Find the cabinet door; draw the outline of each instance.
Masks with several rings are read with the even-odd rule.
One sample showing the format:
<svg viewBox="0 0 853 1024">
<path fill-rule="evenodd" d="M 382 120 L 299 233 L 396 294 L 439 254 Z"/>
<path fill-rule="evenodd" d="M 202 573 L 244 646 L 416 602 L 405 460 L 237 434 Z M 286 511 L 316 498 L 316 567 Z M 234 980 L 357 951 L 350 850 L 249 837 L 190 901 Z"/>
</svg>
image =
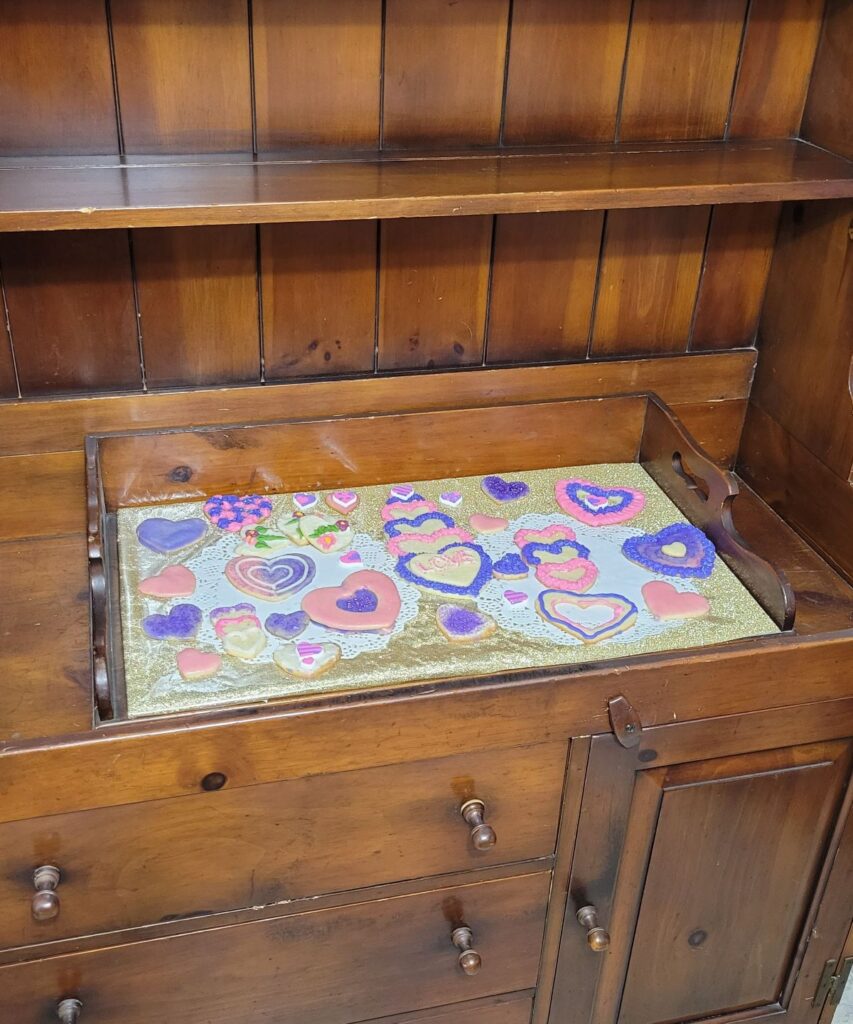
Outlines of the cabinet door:
<svg viewBox="0 0 853 1024">
<path fill-rule="evenodd" d="M 825 960 L 838 954 L 853 912 L 851 894 L 837 880 L 849 876 L 853 847 L 853 820 L 847 825 L 852 787 L 848 787 L 853 750 L 853 701 L 646 729 L 639 746 L 625 750 L 613 736 L 595 737 L 591 746 L 549 1024 L 666 1024 L 698 1020 L 816 1022 L 821 1010 L 813 1001 Z M 595 906 L 598 926 L 609 932 L 609 946 L 595 951 L 575 914 L 585 906 Z M 824 913 L 823 894 L 842 902 Z M 607 944 L 599 931 L 597 946 Z"/>
</svg>

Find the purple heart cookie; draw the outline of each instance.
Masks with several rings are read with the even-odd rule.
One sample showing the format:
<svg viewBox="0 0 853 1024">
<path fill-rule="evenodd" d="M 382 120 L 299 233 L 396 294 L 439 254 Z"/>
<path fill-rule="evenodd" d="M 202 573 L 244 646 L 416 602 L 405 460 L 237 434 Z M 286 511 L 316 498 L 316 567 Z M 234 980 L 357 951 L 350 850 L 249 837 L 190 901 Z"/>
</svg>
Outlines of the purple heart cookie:
<svg viewBox="0 0 853 1024">
<path fill-rule="evenodd" d="M 482 488 L 486 495 L 501 503 L 517 500 L 529 495 L 529 485 L 522 481 L 508 481 L 497 475 L 491 475 L 483 478 L 482 483 Z"/>
<path fill-rule="evenodd" d="M 336 606 L 344 611 L 365 614 L 370 613 L 376 610 L 379 602 L 376 593 L 369 589 L 363 587 L 355 590 L 351 595 L 337 599 Z"/>
<path fill-rule="evenodd" d="M 483 639 L 496 631 L 496 623 L 492 618 L 474 609 L 449 604 L 439 605 L 436 614 L 437 622 L 441 630 L 449 640 L 459 642 L 468 642 Z"/>
<path fill-rule="evenodd" d="M 163 518 L 149 518 L 139 524 L 136 531 L 139 542 L 149 549 L 162 554 L 168 554 L 189 546 L 202 538 L 207 530 L 207 523 L 201 519 L 170 520 Z"/>
<path fill-rule="evenodd" d="M 504 555 L 493 563 L 493 574 L 498 578 L 514 579 L 526 577 L 529 573 L 529 566 L 516 552 L 511 552 Z"/>
<path fill-rule="evenodd" d="M 664 528 L 655 534 L 644 534 L 628 538 L 622 545 L 622 552 L 630 560 L 653 572 L 669 576 L 685 578 L 694 577 L 707 578 L 713 571 L 715 556 L 714 546 L 701 530 L 687 523 L 675 523 Z"/>
<path fill-rule="evenodd" d="M 266 619 L 264 625 L 269 633 L 281 639 L 292 640 L 306 629 L 310 621 L 308 615 L 303 611 L 299 610 L 288 614 L 284 613 L 272 613 Z"/>
<path fill-rule="evenodd" d="M 191 639 L 198 630 L 202 620 L 202 612 L 198 607 L 192 604 L 180 604 L 175 606 L 166 614 L 152 614 L 142 620 L 142 626 L 145 633 L 151 638 L 160 640 L 173 638 L 183 640 Z"/>
<path fill-rule="evenodd" d="M 564 556 L 566 561 L 571 558 L 578 558 L 589 559 L 590 552 L 588 548 L 576 541 L 567 539 L 559 539 L 550 543 L 535 541 L 524 544 L 521 550 L 521 556 L 528 565 L 538 566 L 541 562 L 541 554 L 546 553 L 555 555 Z"/>
</svg>

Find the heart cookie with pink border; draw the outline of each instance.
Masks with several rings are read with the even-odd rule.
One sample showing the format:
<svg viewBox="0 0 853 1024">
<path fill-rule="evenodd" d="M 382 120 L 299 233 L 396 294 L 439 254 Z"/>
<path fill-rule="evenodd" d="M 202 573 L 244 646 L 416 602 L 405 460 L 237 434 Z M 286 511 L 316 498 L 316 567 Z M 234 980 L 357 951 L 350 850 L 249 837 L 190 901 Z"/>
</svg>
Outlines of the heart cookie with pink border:
<svg viewBox="0 0 853 1024">
<path fill-rule="evenodd" d="M 643 492 L 629 487 L 603 487 L 581 478 L 558 480 L 554 488 L 557 502 L 563 511 L 589 526 L 605 526 L 629 521 L 639 514 L 645 506 L 646 499 Z"/>
<path fill-rule="evenodd" d="M 594 563 L 587 558 L 577 557 L 561 563 L 552 563 L 546 562 L 536 565 L 535 570 L 536 579 L 546 587 L 569 592 L 580 593 L 588 591 L 594 584 L 598 576 L 598 570 Z"/>
<path fill-rule="evenodd" d="M 376 631 L 387 631 L 393 628 L 401 609 L 401 599 L 396 585 L 391 578 L 376 570 L 364 569 L 351 574 L 340 586 L 319 588 L 306 594 L 302 601 L 302 609 L 312 621 L 331 629 L 347 632 Z"/>
<path fill-rule="evenodd" d="M 631 628 L 636 621 L 638 610 L 636 605 L 623 595 L 613 594 L 591 594 L 581 595 L 569 594 L 559 590 L 545 590 L 538 595 L 536 601 L 536 612 L 547 622 L 561 629 L 586 644 L 593 644 L 610 638 Z"/>
</svg>

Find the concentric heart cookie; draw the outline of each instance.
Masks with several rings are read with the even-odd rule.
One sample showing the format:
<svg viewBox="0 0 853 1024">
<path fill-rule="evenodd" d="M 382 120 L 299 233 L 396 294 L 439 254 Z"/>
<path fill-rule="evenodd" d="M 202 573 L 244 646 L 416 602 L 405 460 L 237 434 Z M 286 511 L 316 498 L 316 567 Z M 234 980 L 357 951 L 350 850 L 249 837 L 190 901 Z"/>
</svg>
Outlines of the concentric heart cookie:
<svg viewBox="0 0 853 1024">
<path fill-rule="evenodd" d="M 205 536 L 208 527 L 204 520 L 195 518 L 176 520 L 154 517 L 143 521 L 137 528 L 137 536 L 140 543 L 151 550 L 163 554 L 169 554 L 183 549 L 198 542 Z"/>
<path fill-rule="evenodd" d="M 167 614 L 153 614 L 146 617 L 141 621 L 143 630 L 149 638 L 161 640 L 168 639 L 179 639 L 184 640 L 192 638 L 197 632 L 202 622 L 202 611 L 196 606 L 188 603 L 175 605 Z"/>
<path fill-rule="evenodd" d="M 299 519 L 301 533 L 304 539 L 316 549 L 324 553 L 330 553 L 343 550 L 351 545 L 353 538 L 353 529 L 346 519 L 333 520 L 314 514 L 308 514 Z"/>
<path fill-rule="evenodd" d="M 381 510 L 382 521 L 389 522 L 395 520 L 412 520 L 426 513 L 438 511 L 434 502 L 423 499 L 413 499 L 407 502 L 388 502 Z"/>
<path fill-rule="evenodd" d="M 566 593 L 560 590 L 543 590 L 536 599 L 536 612 L 547 622 L 565 631 L 586 644 L 593 644 L 610 638 L 631 628 L 636 621 L 638 609 L 628 598 L 617 594 L 592 594 L 578 595 Z"/>
<path fill-rule="evenodd" d="M 388 502 L 399 501 L 422 500 L 416 493 L 414 487 L 410 484 L 395 484 L 390 489 Z"/>
<path fill-rule="evenodd" d="M 397 557 L 420 552 L 436 552 L 454 541 L 467 542 L 473 541 L 474 536 L 465 530 L 458 527 L 440 529 L 431 533 L 404 533 L 390 539 L 387 544 L 387 549 L 392 556 Z"/>
<path fill-rule="evenodd" d="M 214 652 L 208 652 L 192 648 L 187 648 L 180 651 L 176 656 L 176 664 L 180 675 L 186 681 L 195 681 L 208 678 L 216 674 L 222 667 L 222 657 Z"/>
<path fill-rule="evenodd" d="M 404 518 L 387 521 L 383 529 L 389 538 L 393 538 L 405 533 L 417 533 L 424 534 L 433 533 L 443 528 L 451 528 L 455 526 L 455 522 L 450 516 L 438 511 L 430 511 L 416 516 L 411 519 Z"/>
<path fill-rule="evenodd" d="M 208 615 L 218 637 L 222 639 L 227 633 L 242 630 L 249 626 L 260 629 L 261 623 L 256 614 L 256 609 L 254 605 L 247 603 L 240 603 L 234 606 L 214 608 Z"/>
<path fill-rule="evenodd" d="M 678 591 L 671 583 L 655 580 L 645 583 L 642 587 L 643 598 L 652 615 L 659 620 L 665 621 L 704 617 L 710 612 L 710 602 L 703 595 L 690 591 Z"/>
<path fill-rule="evenodd" d="M 210 497 L 203 506 L 204 513 L 214 526 L 230 532 L 239 532 L 244 526 L 256 524 L 268 518 L 272 510 L 272 500 L 268 497 L 256 494 L 240 496 L 232 494 L 222 494 Z"/>
<path fill-rule="evenodd" d="M 448 507 L 454 508 L 459 506 L 463 499 L 463 494 L 458 491 L 444 491 L 439 496 L 440 503 Z"/>
<path fill-rule="evenodd" d="M 340 586 L 319 588 L 307 593 L 302 601 L 302 609 L 312 621 L 331 629 L 348 632 L 353 631 L 387 631 L 393 628 L 401 609 L 401 599 L 395 583 L 391 578 L 375 570 L 366 569 L 352 573 Z"/>
<path fill-rule="evenodd" d="M 225 576 L 236 588 L 265 601 L 281 601 L 302 589 L 312 581 L 316 573 L 316 564 L 310 556 L 297 552 L 266 559 L 252 556 L 236 556 L 225 565 Z"/>
<path fill-rule="evenodd" d="M 196 586 L 196 578 L 193 572 L 183 565 L 170 565 L 157 574 L 141 580 L 138 586 L 139 593 L 145 596 L 163 600 L 181 597 L 189 597 L 194 593 Z"/>
<path fill-rule="evenodd" d="M 529 485 L 523 481 L 508 481 L 497 475 L 490 475 L 483 478 L 482 483 L 482 488 L 485 494 L 497 502 L 504 503 L 521 499 L 529 494 Z"/>
<path fill-rule="evenodd" d="M 493 634 L 497 628 L 495 621 L 478 610 L 451 604 L 443 604 L 438 607 L 436 614 L 437 623 L 443 634 L 452 642 L 471 642 L 480 640 Z"/>
<path fill-rule="evenodd" d="M 561 539 L 548 543 L 541 541 L 531 541 L 523 545 L 521 549 L 521 556 L 529 565 L 537 566 L 543 563 L 559 564 L 564 563 L 571 559 L 588 559 L 590 554 L 589 549 L 575 540 Z"/>
<path fill-rule="evenodd" d="M 288 614 L 276 613 L 270 614 L 265 621 L 265 628 L 271 634 L 281 639 L 292 640 L 303 632 L 308 626 L 310 622 L 308 615 L 303 611 L 299 610 Z"/>
<path fill-rule="evenodd" d="M 342 650 L 334 643 L 318 643 L 300 642 L 282 646 L 273 652 L 273 658 L 277 666 L 288 674 L 300 678 L 313 678 L 332 668 L 340 659 Z"/>
<path fill-rule="evenodd" d="M 602 487 L 579 477 L 557 481 L 555 488 L 556 499 L 563 511 L 589 526 L 604 526 L 627 521 L 639 514 L 645 506 L 645 496 L 643 492 L 629 487 Z"/>
<path fill-rule="evenodd" d="M 355 492 L 351 490 L 340 490 L 328 494 L 325 499 L 326 504 L 333 510 L 342 514 L 348 514 L 354 511 L 358 505 L 360 500 L 359 495 Z"/>
<path fill-rule="evenodd" d="M 546 587 L 574 593 L 584 593 L 592 587 L 598 576 L 598 570 L 594 563 L 586 558 L 576 557 L 563 562 L 555 563 L 544 562 L 535 566 L 535 578 Z"/>
<path fill-rule="evenodd" d="M 540 542 L 548 544 L 561 540 L 575 540 L 577 534 L 569 525 L 555 523 L 541 529 L 520 529 L 514 534 L 513 541 L 520 550 L 529 543 Z"/>
<path fill-rule="evenodd" d="M 673 577 L 688 578 L 692 577 L 707 578 L 713 572 L 715 557 L 714 546 L 701 530 L 687 523 L 674 523 L 654 534 L 647 534 L 631 537 L 623 542 L 622 551 L 627 558 L 650 571 Z"/>
<path fill-rule="evenodd" d="M 310 492 L 298 492 L 292 495 L 293 505 L 302 512 L 306 512 L 315 507 L 318 501 L 318 496 Z"/>
<path fill-rule="evenodd" d="M 248 623 L 238 626 L 234 625 L 225 630 L 221 637 L 223 648 L 227 654 L 245 660 L 252 660 L 262 653 L 266 645 L 266 637 L 259 625 Z"/>
<path fill-rule="evenodd" d="M 421 587 L 447 594 L 471 596 L 476 596 L 492 576 L 492 560 L 481 546 L 471 543 L 452 543 L 434 553 L 418 553 L 404 556 L 398 561 L 397 569 L 401 577 Z"/>
</svg>

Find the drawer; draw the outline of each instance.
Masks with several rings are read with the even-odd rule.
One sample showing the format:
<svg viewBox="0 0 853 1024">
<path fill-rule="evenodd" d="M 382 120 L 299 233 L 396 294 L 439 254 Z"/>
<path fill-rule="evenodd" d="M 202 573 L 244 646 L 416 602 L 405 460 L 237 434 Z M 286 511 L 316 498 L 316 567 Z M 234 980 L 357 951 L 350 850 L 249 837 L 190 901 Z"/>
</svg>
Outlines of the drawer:
<svg viewBox="0 0 853 1024">
<path fill-rule="evenodd" d="M 0 949 L 279 902 L 309 896 L 547 856 L 554 848 L 567 746 L 561 743 L 479 753 L 229 790 L 199 791 L 198 795 L 33 819 L 0 825 Z M 34 870 L 47 865 L 59 868 L 58 916 L 36 921 L 33 916 Z M 459 808 L 472 797 L 484 801 L 486 821 L 496 832 L 497 845 L 478 851 Z M 47 916 L 57 909 L 51 895 L 42 893 L 36 902 Z"/>
<path fill-rule="evenodd" d="M 303 1024 L 349 1024 L 416 1010 L 532 988 L 536 983 L 550 873 L 540 873 L 431 891 L 349 906 L 116 946 L 0 968 L 3 1020 L 23 1024 L 46 1024 L 55 1019 L 58 1000 L 73 997 L 83 1002 L 80 1024 Z M 482 962 L 479 971 L 467 976 L 458 965 L 459 952 L 451 943 L 452 930 L 462 924 L 469 927 Z"/>
<path fill-rule="evenodd" d="M 365 1022 L 365 1024 L 529 1024 L 532 1015 L 533 997 L 525 993 L 514 993 L 456 1005 L 452 1007 L 441 1007 L 386 1017 L 379 1021 Z"/>
</svg>

